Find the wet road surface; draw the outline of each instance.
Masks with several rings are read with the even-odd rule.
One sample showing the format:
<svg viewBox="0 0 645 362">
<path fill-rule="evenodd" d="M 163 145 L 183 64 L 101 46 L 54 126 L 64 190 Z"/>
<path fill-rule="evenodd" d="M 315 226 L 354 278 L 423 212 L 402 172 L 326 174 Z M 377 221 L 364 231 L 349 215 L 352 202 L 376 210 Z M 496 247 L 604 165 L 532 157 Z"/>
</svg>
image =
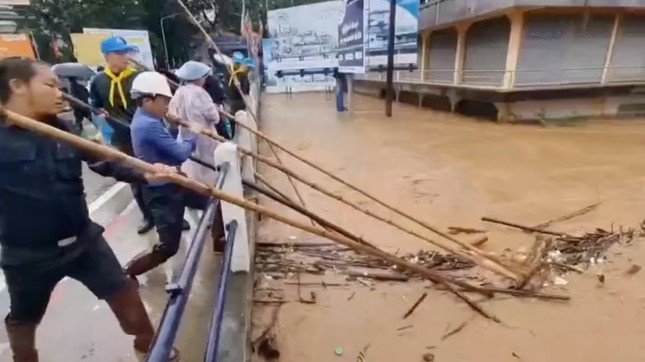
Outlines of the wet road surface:
<svg viewBox="0 0 645 362">
<path fill-rule="evenodd" d="M 273 138 L 389 202 L 445 230 L 449 226 L 471 227 L 488 230 L 489 241 L 483 249 L 500 254 L 504 249 L 529 249 L 534 236 L 479 221 L 482 216 L 491 216 L 533 226 L 597 202 L 601 206 L 586 215 L 551 226 L 554 230 L 566 232 L 590 231 L 597 227 L 638 226 L 645 216 L 645 121 L 641 119 L 601 120 L 587 122 L 576 127 L 558 128 L 496 124 L 398 104 L 391 119 L 385 118 L 383 103 L 373 98 L 358 97 L 354 115 L 336 114 L 334 104 L 322 94 L 295 94 L 291 100 L 280 94 L 263 98 L 263 130 Z M 355 361 L 359 352 L 365 350 L 367 362 L 420 361 L 424 353 L 433 353 L 438 361 L 642 361 L 645 354 L 645 285 L 642 273 L 630 276 L 624 272 L 633 264 L 645 265 L 645 247 L 641 237 L 628 245 L 618 245 L 609 250 L 607 264 L 592 267 L 584 275 L 565 275 L 570 284 L 546 289 L 571 295 L 571 302 L 551 302 L 501 297 L 481 304 L 504 321 L 502 325 L 483 319 L 446 292 L 428 288 L 428 282 L 381 283 L 372 289 L 354 286 L 333 288 L 307 287 L 303 292 L 316 291 L 319 303 L 312 305 L 290 302 L 281 307 L 276 332 L 283 361 Z M 432 249 L 431 245 L 365 216 L 304 186 L 299 186 L 308 207 L 393 253 Z M 309 179 L 386 216 L 402 220 L 397 216 L 284 154 L 285 164 Z M 264 218 L 259 230 L 258 241 L 301 242 L 322 240 Z M 270 317 L 273 306 L 256 305 L 253 312 L 256 337 Z M 284 175 L 262 167 L 260 171 L 289 196 L 294 194 Z M 261 279 L 261 283 L 282 289 L 288 300 L 295 299 L 295 286 Z M 430 294 L 408 320 L 401 317 L 424 291 Z M 292 212 L 263 199 L 263 204 L 306 222 Z M 442 341 L 443 335 L 465 322 L 464 330 Z M 326 274 L 323 280 L 344 282 L 344 277 Z M 597 272 L 606 275 L 605 284 L 598 284 Z M 321 281 L 319 277 L 305 276 L 302 281 Z M 343 347 L 343 356 L 335 356 L 334 348 Z M 401 221 L 420 232 L 431 235 L 408 222 Z M 401 332 L 398 328 L 413 325 Z"/>
<path fill-rule="evenodd" d="M 125 362 L 136 361 L 132 348 L 132 338 L 123 333 L 106 303 L 98 300 L 81 284 L 71 279 L 65 279 L 56 287 L 46 314 L 37 334 L 37 345 L 42 361 L 51 362 L 91 361 L 102 362 Z M 220 260 L 211 252 L 211 243 L 207 241 L 181 327 L 176 345 L 180 348 L 183 361 L 197 361 L 202 359 L 211 319 Z M 184 233 L 184 240 L 178 254 L 163 266 L 148 273 L 140 278 L 142 298 L 155 326 L 159 322 L 167 301 L 167 295 L 164 290 L 167 283 L 174 281 L 178 278 L 197 220 L 188 219 L 192 226 L 191 232 Z M 149 249 L 157 240 L 156 232 L 152 231 L 142 237 L 135 233 L 141 219 L 140 213 L 133 203 L 106 227 L 105 236 L 123 265 L 139 252 Z M 5 362 L 11 361 L 5 330 L 0 327 L 0 361 Z M 8 294 L 3 284 L 0 294 L 0 314 L 5 316 L 8 311 Z"/>
</svg>

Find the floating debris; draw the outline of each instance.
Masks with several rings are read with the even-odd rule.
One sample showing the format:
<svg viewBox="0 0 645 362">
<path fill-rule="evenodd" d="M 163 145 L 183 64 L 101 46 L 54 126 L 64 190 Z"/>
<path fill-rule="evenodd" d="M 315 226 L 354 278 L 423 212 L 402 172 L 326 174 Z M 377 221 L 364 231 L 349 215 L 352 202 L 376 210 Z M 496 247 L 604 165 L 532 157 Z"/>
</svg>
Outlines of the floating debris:
<svg viewBox="0 0 645 362">
<path fill-rule="evenodd" d="M 328 244 L 309 244 L 305 243 L 293 244 L 266 243 L 257 246 L 256 255 L 256 271 L 262 273 L 290 273 L 301 272 L 306 274 L 323 275 L 327 270 L 340 274 L 348 274 L 355 277 L 364 277 L 378 280 L 407 281 L 411 275 L 397 272 L 397 268 L 383 260 L 367 255 L 358 254 L 351 249 Z M 417 253 L 410 253 L 401 257 L 406 261 L 435 270 L 458 270 L 474 268 L 475 264 L 450 254 L 444 254 L 439 252 L 422 250 Z"/>
<path fill-rule="evenodd" d="M 557 286 L 565 286 L 569 284 L 569 282 L 565 279 L 559 276 L 556 276 L 553 281 L 553 284 Z"/>
<path fill-rule="evenodd" d="M 432 353 L 427 353 L 422 356 L 424 362 L 434 362 L 435 360 L 435 355 Z"/>
<path fill-rule="evenodd" d="M 341 356 L 345 353 L 344 352 L 343 348 L 339 346 L 334 349 L 334 352 L 336 356 Z"/>
<path fill-rule="evenodd" d="M 642 268 L 640 265 L 634 264 L 626 271 L 626 274 L 631 275 L 638 273 Z"/>
</svg>

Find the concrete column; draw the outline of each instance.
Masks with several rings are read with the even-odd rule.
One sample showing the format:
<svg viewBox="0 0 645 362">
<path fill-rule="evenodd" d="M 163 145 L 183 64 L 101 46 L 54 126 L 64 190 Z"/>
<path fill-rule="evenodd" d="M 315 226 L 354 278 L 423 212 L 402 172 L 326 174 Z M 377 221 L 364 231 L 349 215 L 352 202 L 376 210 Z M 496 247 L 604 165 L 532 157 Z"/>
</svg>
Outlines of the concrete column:
<svg viewBox="0 0 645 362">
<path fill-rule="evenodd" d="M 455 71 L 453 75 L 453 84 L 460 84 L 462 81 L 463 71 L 465 59 L 466 43 L 466 36 L 471 23 L 467 22 L 462 22 L 455 25 L 457 32 L 458 37 L 457 44 L 455 60 Z"/>
<path fill-rule="evenodd" d="M 611 73 L 611 69 L 610 69 L 613 58 L 615 43 L 621 27 L 622 26 L 623 14 L 616 14 L 613 28 L 611 37 L 606 56 L 603 70 L 601 78 L 601 83 L 606 83 Z"/>
<path fill-rule="evenodd" d="M 221 206 L 223 219 L 225 225 L 233 220 L 237 220 L 238 226 L 234 241 L 231 263 L 231 271 L 235 273 L 240 272 L 249 272 L 251 264 L 249 240 L 247 230 L 246 214 L 244 209 L 240 207 L 223 201 Z M 231 142 L 227 142 L 219 145 L 214 152 L 215 165 L 220 166 L 225 163 L 229 163 L 229 169 L 221 190 L 226 193 L 240 198 L 244 198 L 242 182 L 241 169 L 237 146 Z"/>
<path fill-rule="evenodd" d="M 425 81 L 425 74 L 427 70 L 428 64 L 429 63 L 427 58 L 429 53 L 428 44 L 429 38 L 429 33 L 422 33 L 422 41 L 420 75 L 420 79 L 422 82 Z"/>
<path fill-rule="evenodd" d="M 236 130 L 235 141 L 240 147 L 257 152 L 257 140 L 255 139 L 255 135 L 248 130 L 242 127 L 237 127 Z M 254 180 L 255 170 L 255 164 L 253 159 L 248 156 L 243 156 L 241 160 L 242 177 L 248 180 Z M 235 115 L 236 122 L 245 125 L 252 129 L 257 131 L 258 127 L 246 111 L 238 111 Z"/>
<path fill-rule="evenodd" d="M 509 41 L 504 78 L 504 88 L 508 89 L 513 88 L 515 84 L 516 72 L 520 54 L 522 41 L 524 30 L 524 10 L 516 9 L 511 11 L 507 14 L 511 23 L 511 28 L 509 37 Z"/>
</svg>

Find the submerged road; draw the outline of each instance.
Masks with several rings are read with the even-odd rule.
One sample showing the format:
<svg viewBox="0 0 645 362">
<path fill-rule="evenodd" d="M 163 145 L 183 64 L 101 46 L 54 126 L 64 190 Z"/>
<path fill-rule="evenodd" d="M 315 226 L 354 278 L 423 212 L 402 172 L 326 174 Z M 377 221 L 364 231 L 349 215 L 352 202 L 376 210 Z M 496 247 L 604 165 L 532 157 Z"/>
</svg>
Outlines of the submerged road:
<svg viewBox="0 0 645 362">
<path fill-rule="evenodd" d="M 42 361 L 53 362 L 91 361 L 102 362 L 127 362 L 136 361 L 131 344 L 133 339 L 123 333 L 107 304 L 98 300 L 81 284 L 71 279 L 65 279 L 56 287 L 46 314 L 37 334 L 37 346 Z M 196 361 L 202 359 L 210 326 L 220 260 L 212 252 L 212 244 L 207 240 L 181 327 L 178 335 L 177 346 L 181 351 L 182 361 Z M 188 219 L 192 226 L 191 232 L 186 232 L 179 253 L 163 266 L 148 273 L 140 278 L 142 298 L 155 326 L 159 322 L 167 301 L 167 295 L 164 290 L 166 284 L 176 280 L 182 268 L 189 242 L 196 227 L 196 220 Z M 136 232 L 136 228 L 142 218 L 134 203 L 106 225 L 105 236 L 123 265 L 136 254 L 151 247 L 157 240 L 156 232 L 152 231 L 141 238 Z M 0 328 L 0 361 L 6 362 L 12 361 L 4 328 Z M 6 315 L 9 306 L 7 289 L 3 287 L 0 291 L 0 315 Z"/>
</svg>

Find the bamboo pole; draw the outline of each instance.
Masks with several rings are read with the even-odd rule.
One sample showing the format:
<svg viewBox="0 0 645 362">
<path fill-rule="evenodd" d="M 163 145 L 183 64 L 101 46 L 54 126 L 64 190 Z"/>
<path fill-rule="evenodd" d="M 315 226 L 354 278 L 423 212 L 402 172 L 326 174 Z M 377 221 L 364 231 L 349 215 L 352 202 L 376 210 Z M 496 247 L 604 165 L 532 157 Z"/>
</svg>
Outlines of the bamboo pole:
<svg viewBox="0 0 645 362">
<path fill-rule="evenodd" d="M 226 114 L 236 123 L 267 142 L 274 155 L 279 158 L 271 146 L 272 144 L 293 157 L 305 163 L 350 188 L 360 193 L 392 211 L 418 224 L 443 237 L 459 245 L 463 248 L 497 265 L 508 274 L 513 274 L 512 279 L 517 279 L 517 272 L 511 270 L 498 259 L 488 254 L 483 252 L 476 247 L 468 243 L 457 239 L 451 236 L 437 228 L 383 201 L 369 193 L 359 188 L 317 165 L 311 161 L 304 159 L 264 134 L 236 121 L 232 115 Z M 190 11 L 182 0 L 176 0 L 203 34 L 208 42 L 220 56 L 222 53 L 217 45 L 195 16 Z M 253 112 L 249 109 L 247 100 L 241 91 L 241 87 L 237 78 L 233 77 L 234 84 L 241 94 L 249 113 L 257 124 L 257 118 Z M 297 194 L 299 193 L 291 179 L 290 180 Z M 234 73 L 227 68 L 230 74 Z M 283 162 L 279 161 L 280 165 Z"/>
<path fill-rule="evenodd" d="M 348 205 L 378 220 L 385 222 L 394 227 L 439 247 L 444 250 L 459 256 L 503 276 L 508 277 L 517 281 L 522 280 L 523 276 L 518 275 L 513 271 L 504 266 L 502 263 L 495 260 L 482 259 L 477 256 L 466 253 L 462 253 L 461 250 L 443 244 L 425 237 L 392 221 L 375 214 L 368 210 L 348 201 L 343 198 L 328 191 L 304 179 L 282 165 L 275 163 L 265 157 L 248 150 L 237 147 L 241 152 L 266 164 L 280 170 L 289 176 L 293 177 L 316 190 L 322 193 Z M 197 133 L 202 134 L 222 143 L 228 141 L 216 133 L 190 122 L 183 120 L 174 120 L 179 124 L 189 128 Z M 78 105 L 92 109 L 91 106 L 67 94 L 63 94 L 64 98 Z M 115 119 L 114 120 L 119 123 L 127 124 Z M 314 227 L 313 220 L 310 219 Z"/>
<path fill-rule="evenodd" d="M 514 223 L 492 218 L 488 217 L 482 217 L 482 221 L 486 222 L 499 224 L 519 229 L 529 232 L 551 235 L 559 237 L 572 237 L 564 233 L 556 232 L 528 226 L 521 225 Z"/>
<path fill-rule="evenodd" d="M 253 129 L 245 125 L 235 121 L 233 116 L 233 120 L 241 127 L 252 133 L 257 137 L 274 146 L 293 157 L 328 176 L 340 183 L 363 195 L 368 198 L 391 211 L 406 218 L 438 235 L 459 245 L 465 249 L 501 264 L 501 262 L 482 251 L 478 248 L 466 242 L 460 240 L 444 232 L 437 227 L 431 225 L 407 213 L 400 209 L 385 202 L 368 192 L 354 185 L 331 172 L 325 169 L 321 166 L 300 156 L 294 152 L 288 149 L 262 132 Z M 232 116 L 224 112 L 223 114 L 228 117 Z"/>
<path fill-rule="evenodd" d="M 63 98 L 68 101 L 78 106 L 84 107 L 94 112 L 97 111 L 93 107 L 86 103 L 66 93 L 63 93 Z M 214 171 L 218 171 L 215 166 L 205 161 L 195 157 L 191 155 L 190 160 L 204 167 L 206 167 Z M 269 187 L 280 196 L 286 200 L 293 201 L 278 190 L 268 184 L 266 180 L 263 179 L 256 171 L 255 175 L 257 179 L 258 177 L 263 183 Z M 126 128 L 130 128 L 130 125 L 120 120 L 116 119 L 112 117 L 108 117 L 113 121 L 117 123 Z M 312 226 L 316 226 L 313 218 L 310 218 Z M 303 204 L 302 208 L 308 212 L 307 208 Z M 168 79 L 169 82 L 173 82 L 172 81 Z M 326 231 L 328 229 L 325 227 Z"/>
<path fill-rule="evenodd" d="M 292 177 L 288 175 L 286 175 L 288 180 L 292 187 L 301 205 L 305 208 L 307 207 L 303 197 L 302 196 Z M 282 160 L 277 152 L 274 148 L 273 145 L 267 143 L 269 149 L 272 153 L 280 165 L 284 165 L 283 161 Z M 316 226 L 313 220 L 311 220 L 312 224 L 312 226 Z M 252 129 L 249 127 L 247 127 L 247 129 Z M 240 123 L 234 122 L 239 125 Z"/>
<path fill-rule="evenodd" d="M 413 230 L 399 224 L 398 223 L 374 213 L 368 209 L 345 199 L 341 196 L 337 195 L 318 185 L 309 181 L 282 165 L 276 163 L 266 157 L 253 152 L 238 146 L 238 150 L 242 153 L 279 170 L 308 186 L 315 190 L 320 192 L 365 214 L 377 220 L 381 221 L 402 231 L 434 245 L 450 253 L 454 254 L 483 267 L 502 276 L 518 281 L 523 277 L 497 261 L 478 253 L 472 253 L 468 250 L 462 250 L 456 247 L 428 238 Z M 212 131 L 199 126 L 191 122 L 183 120 L 174 120 L 180 125 L 190 128 L 193 132 L 207 136 L 217 141 L 226 142 L 227 140 Z"/>
<path fill-rule="evenodd" d="M 199 21 L 191 12 L 182 0 L 177 0 L 178 3 L 202 33 L 208 42 L 213 48 L 217 54 L 223 57 L 223 54 L 216 43 L 204 28 Z M 242 97 L 247 112 L 254 120 L 256 124 L 258 124 L 258 120 L 255 114 L 249 106 L 249 101 L 242 91 L 240 83 L 234 73 L 233 69 L 229 69 L 225 67 L 226 70 L 233 79 L 233 83 Z M 299 190 L 291 177 L 287 175 L 288 180 L 292 187 L 302 206 L 306 208 L 306 204 Z M 270 143 L 269 148 L 277 160 L 279 164 L 283 164 L 278 154 L 272 145 Z M 236 123 L 239 124 L 233 115 L 227 113 L 222 111 L 221 113 L 226 115 Z M 250 129 L 245 124 L 243 128 Z M 315 225 L 312 220 L 312 226 L 316 226 Z"/>
<path fill-rule="evenodd" d="M 303 207 L 307 207 L 305 202 L 300 192 L 295 183 L 291 177 L 287 175 L 287 178 L 293 189 L 299 201 Z M 235 123 L 239 125 L 243 125 L 243 128 L 250 130 L 253 129 L 236 121 L 235 117 L 229 113 L 225 112 L 224 110 L 218 109 L 218 113 L 230 119 Z M 283 163 L 277 152 L 271 143 L 267 143 L 269 149 L 280 165 Z M 135 59 L 129 59 L 129 61 L 144 70 L 151 71 L 146 65 L 139 62 Z M 180 85 L 176 83 L 167 77 L 167 81 L 174 86 L 179 87 Z M 250 112 L 249 112 L 253 117 L 255 120 L 255 116 Z M 315 225 L 312 220 L 312 226 L 316 226 Z"/>
<path fill-rule="evenodd" d="M 486 295 L 491 295 L 491 293 L 462 281 L 454 280 L 443 276 L 438 273 L 390 254 L 339 236 L 333 233 L 328 232 L 280 215 L 259 205 L 223 192 L 215 188 L 193 180 L 179 174 L 169 174 L 166 180 L 201 194 L 217 198 L 221 200 L 255 212 L 291 226 L 331 240 L 348 247 L 360 253 L 372 255 L 409 271 L 420 275 L 433 282 L 444 286 L 454 294 L 483 316 L 498 322 L 498 318 L 483 309 L 454 286 L 462 287 L 469 291 L 476 292 Z M 101 158 L 113 161 L 119 161 L 147 174 L 154 174 L 158 171 L 153 165 L 128 155 L 110 147 L 96 143 L 11 111 L 4 109 L 2 111 L 9 122 L 17 126 L 66 143 L 76 148 L 93 154 Z"/>
<path fill-rule="evenodd" d="M 277 202 L 294 210 L 316 222 L 328 231 L 333 231 L 349 239 L 376 249 L 380 249 L 370 242 L 369 242 L 332 222 L 325 219 L 299 205 L 289 198 L 282 194 L 265 180 L 260 180 L 269 190 L 265 189 L 258 185 L 249 181 L 243 180 L 243 185 L 262 194 L 267 197 Z"/>
</svg>

